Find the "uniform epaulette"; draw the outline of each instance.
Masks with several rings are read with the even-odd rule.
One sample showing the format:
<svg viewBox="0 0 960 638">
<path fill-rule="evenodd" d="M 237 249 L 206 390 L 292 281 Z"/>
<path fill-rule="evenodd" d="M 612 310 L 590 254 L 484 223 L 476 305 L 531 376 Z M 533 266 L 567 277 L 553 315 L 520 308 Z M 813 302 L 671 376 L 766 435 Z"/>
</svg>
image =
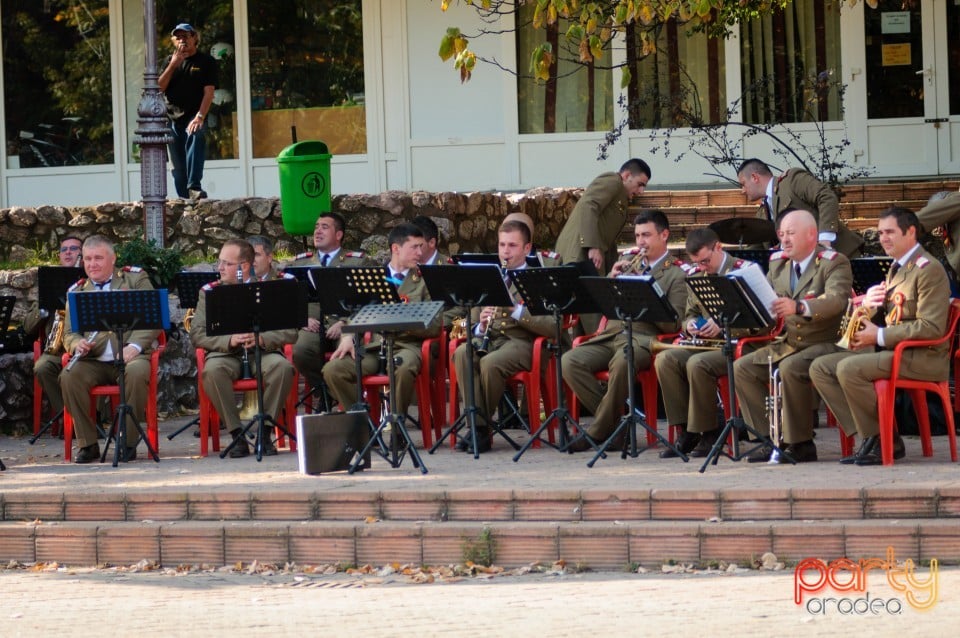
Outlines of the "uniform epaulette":
<svg viewBox="0 0 960 638">
<path fill-rule="evenodd" d="M 221 283 L 219 280 L 215 280 L 205 284 L 202 288 L 202 290 L 206 291 L 210 291 Z"/>
<path fill-rule="evenodd" d="M 833 260 L 837 257 L 838 253 L 835 251 L 827 249 L 829 250 L 824 250 L 819 252 L 818 257 L 820 259 L 825 259 L 829 261 Z"/>
<path fill-rule="evenodd" d="M 688 276 L 695 274 L 700 271 L 699 265 L 682 262 L 678 264 L 684 271 Z"/>
<path fill-rule="evenodd" d="M 86 278 L 82 278 L 74 283 L 66 292 L 71 292 L 84 286 L 87 280 Z"/>
<path fill-rule="evenodd" d="M 742 259 L 736 259 L 733 263 L 733 267 L 736 269 L 742 268 L 744 265 L 748 263 L 746 260 Z"/>
<path fill-rule="evenodd" d="M 121 269 L 125 272 L 129 272 L 136 273 L 142 272 L 144 270 L 140 267 L 136 266 L 125 266 Z"/>
<path fill-rule="evenodd" d="M 313 256 L 313 252 L 306 252 L 300 253 L 296 255 L 295 255 L 293 259 L 294 261 L 299 260 L 312 258 Z"/>
<path fill-rule="evenodd" d="M 921 256 L 916 259 L 916 263 L 917 267 L 922 269 L 923 268 L 930 263 L 930 260 L 924 256 Z"/>
<path fill-rule="evenodd" d="M 365 255 L 364 251 L 348 251 L 350 252 L 341 253 L 342 258 L 363 258 Z"/>
<path fill-rule="evenodd" d="M 771 262 L 782 259 L 788 259 L 784 252 L 785 251 L 780 250 L 775 252 L 771 254 L 769 258 Z"/>
<path fill-rule="evenodd" d="M 543 257 L 553 259 L 559 259 L 560 255 L 556 252 L 548 250 L 544 250 L 539 253 Z"/>
<path fill-rule="evenodd" d="M 289 273 L 282 271 L 278 273 L 278 276 L 283 279 L 295 279 L 297 278 L 293 275 Z"/>
</svg>

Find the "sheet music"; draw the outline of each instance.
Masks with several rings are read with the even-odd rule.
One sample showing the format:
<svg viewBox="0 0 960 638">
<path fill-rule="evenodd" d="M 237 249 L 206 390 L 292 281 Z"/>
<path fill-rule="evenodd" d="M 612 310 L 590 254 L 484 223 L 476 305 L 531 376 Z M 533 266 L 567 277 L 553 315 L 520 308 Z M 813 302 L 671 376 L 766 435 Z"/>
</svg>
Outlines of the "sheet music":
<svg viewBox="0 0 960 638">
<path fill-rule="evenodd" d="M 751 289 L 756 296 L 758 301 L 766 308 L 771 317 L 775 316 L 773 305 L 777 298 L 777 295 L 760 266 L 755 263 L 751 263 L 743 267 L 730 271 L 725 275 L 729 278 L 739 278 Z"/>
</svg>

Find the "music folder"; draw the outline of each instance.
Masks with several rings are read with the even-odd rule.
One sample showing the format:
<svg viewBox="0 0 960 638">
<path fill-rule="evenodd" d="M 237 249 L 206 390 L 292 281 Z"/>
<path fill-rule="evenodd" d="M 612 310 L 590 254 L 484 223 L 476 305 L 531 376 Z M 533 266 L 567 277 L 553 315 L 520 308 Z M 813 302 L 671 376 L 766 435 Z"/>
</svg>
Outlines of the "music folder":
<svg viewBox="0 0 960 638">
<path fill-rule="evenodd" d="M 297 449 L 300 473 L 309 475 L 348 470 L 361 451 L 366 448 L 370 433 L 367 421 L 367 414 L 363 411 L 351 411 L 340 413 L 314 414 L 305 414 L 296 416 L 296 429 Z M 369 449 L 357 469 L 364 469 L 370 467 L 371 461 Z"/>
</svg>

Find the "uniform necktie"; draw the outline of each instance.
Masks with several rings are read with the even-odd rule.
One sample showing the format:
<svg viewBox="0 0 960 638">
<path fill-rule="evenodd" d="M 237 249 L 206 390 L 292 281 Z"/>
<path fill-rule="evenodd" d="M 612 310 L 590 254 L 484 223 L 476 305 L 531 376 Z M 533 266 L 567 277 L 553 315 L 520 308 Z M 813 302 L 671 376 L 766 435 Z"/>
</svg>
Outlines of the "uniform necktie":
<svg viewBox="0 0 960 638">
<path fill-rule="evenodd" d="M 403 272 L 398 272 L 394 274 L 394 278 L 401 282 L 403 281 L 405 276 Z"/>
<path fill-rule="evenodd" d="M 321 259 L 321 263 L 320 261 L 322 267 L 326 267 L 328 265 L 330 258 L 329 254 L 324 254 Z"/>
<path fill-rule="evenodd" d="M 889 270 L 889 274 L 888 279 L 891 280 L 893 279 L 901 267 L 899 262 L 894 261 Z"/>
<path fill-rule="evenodd" d="M 111 278 L 101 283 L 94 282 L 95 287 L 99 290 L 102 290 L 111 283 L 112 279 L 112 276 Z"/>
<path fill-rule="evenodd" d="M 794 265 L 794 272 L 795 278 L 793 283 L 791 287 L 791 291 L 795 290 L 799 283 L 800 278 L 802 273 L 801 269 L 800 264 L 796 263 Z"/>
<path fill-rule="evenodd" d="M 764 196 L 762 200 L 761 205 L 764 211 L 767 220 L 772 220 L 773 218 L 770 203 L 768 197 Z"/>
</svg>

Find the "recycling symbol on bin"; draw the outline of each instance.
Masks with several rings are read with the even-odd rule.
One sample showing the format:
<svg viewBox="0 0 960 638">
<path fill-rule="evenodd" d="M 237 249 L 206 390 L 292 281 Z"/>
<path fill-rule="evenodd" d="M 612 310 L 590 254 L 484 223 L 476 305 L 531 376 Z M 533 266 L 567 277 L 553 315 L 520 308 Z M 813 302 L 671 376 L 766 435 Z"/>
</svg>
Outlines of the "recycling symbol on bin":
<svg viewBox="0 0 960 638">
<path fill-rule="evenodd" d="M 326 182 L 324 176 L 317 172 L 313 171 L 306 174 L 301 181 L 301 189 L 305 196 L 312 198 L 316 198 L 322 195 L 326 188 Z"/>
</svg>

